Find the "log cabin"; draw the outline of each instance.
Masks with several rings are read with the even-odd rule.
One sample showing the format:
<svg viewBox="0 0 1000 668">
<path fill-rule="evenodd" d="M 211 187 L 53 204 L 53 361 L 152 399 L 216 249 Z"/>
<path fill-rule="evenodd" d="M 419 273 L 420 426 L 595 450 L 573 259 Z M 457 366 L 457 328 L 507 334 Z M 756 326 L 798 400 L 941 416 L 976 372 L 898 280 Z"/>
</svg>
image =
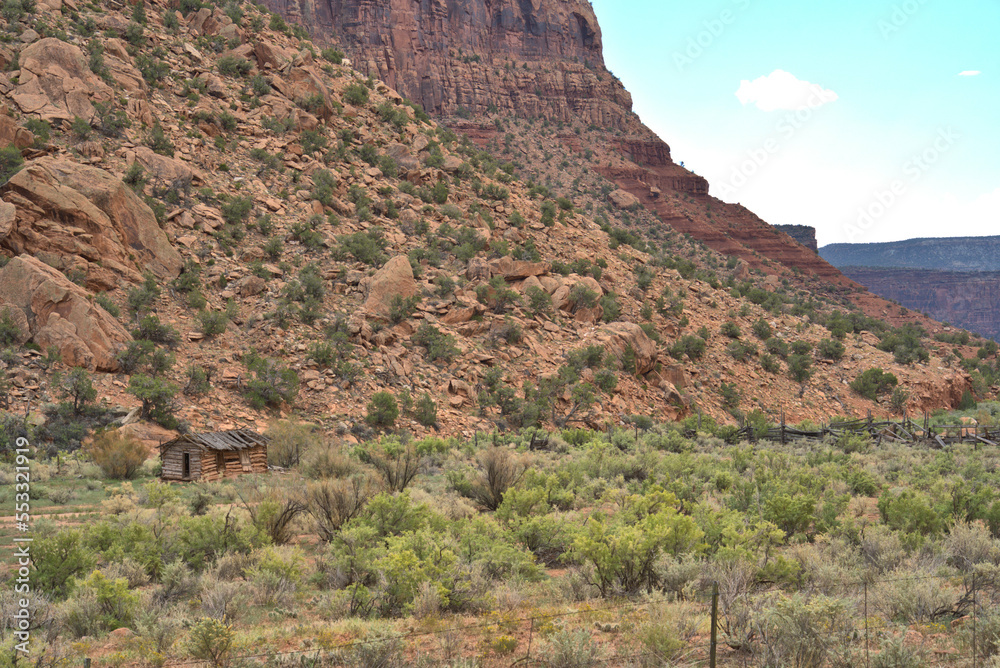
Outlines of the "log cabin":
<svg viewBox="0 0 1000 668">
<path fill-rule="evenodd" d="M 161 470 L 161 479 L 165 481 L 194 481 L 209 482 L 228 477 L 251 473 L 268 473 L 267 452 L 268 438 L 253 431 L 241 429 L 222 432 L 182 435 L 160 446 Z"/>
</svg>

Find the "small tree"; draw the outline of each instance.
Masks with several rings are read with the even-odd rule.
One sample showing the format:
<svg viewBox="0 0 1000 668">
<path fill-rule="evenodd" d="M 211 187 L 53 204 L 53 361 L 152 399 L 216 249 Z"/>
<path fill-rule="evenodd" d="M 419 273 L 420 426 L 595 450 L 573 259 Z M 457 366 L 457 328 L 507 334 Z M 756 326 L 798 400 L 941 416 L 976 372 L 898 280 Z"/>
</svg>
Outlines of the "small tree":
<svg viewBox="0 0 1000 668">
<path fill-rule="evenodd" d="M 97 466 L 101 469 L 105 476 L 111 479 L 123 480 L 132 479 L 142 466 L 147 457 L 148 453 L 145 447 L 134 435 L 124 434 L 114 429 L 98 435 L 87 449 L 87 453 Z"/>
<path fill-rule="evenodd" d="M 811 357 L 805 354 L 793 354 L 788 357 L 787 362 L 790 376 L 798 383 L 803 384 L 812 376 L 812 361 Z"/>
<path fill-rule="evenodd" d="M 417 401 L 414 408 L 414 417 L 421 425 L 430 427 L 437 425 L 437 406 L 431 397 L 429 393 L 425 392 Z"/>
<path fill-rule="evenodd" d="M 367 407 L 367 414 L 365 420 L 374 427 L 385 428 L 392 427 L 399 415 L 399 410 L 398 405 L 394 397 L 389 392 L 376 392 Z"/>
<path fill-rule="evenodd" d="M 81 415 L 86 405 L 97 397 L 97 392 L 93 385 L 90 375 L 86 370 L 80 367 L 76 367 L 64 377 L 57 378 L 57 385 L 60 396 L 71 401 L 74 415 Z"/>
<path fill-rule="evenodd" d="M 173 428 L 177 426 L 177 421 L 173 414 L 174 408 L 174 398 L 177 394 L 178 388 L 162 378 L 154 377 L 144 374 L 137 374 L 132 377 L 127 391 L 142 401 L 142 416 L 149 419 L 167 428 Z"/>
</svg>

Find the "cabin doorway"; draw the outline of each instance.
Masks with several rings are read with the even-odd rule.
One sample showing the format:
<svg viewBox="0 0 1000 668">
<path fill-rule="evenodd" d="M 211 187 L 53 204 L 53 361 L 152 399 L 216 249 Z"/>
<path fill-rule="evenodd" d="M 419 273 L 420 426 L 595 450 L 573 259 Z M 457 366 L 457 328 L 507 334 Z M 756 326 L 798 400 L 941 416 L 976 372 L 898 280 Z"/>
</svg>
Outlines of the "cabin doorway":
<svg viewBox="0 0 1000 668">
<path fill-rule="evenodd" d="M 190 468 L 190 453 L 183 453 L 182 476 L 184 479 L 188 479 L 191 477 Z"/>
</svg>

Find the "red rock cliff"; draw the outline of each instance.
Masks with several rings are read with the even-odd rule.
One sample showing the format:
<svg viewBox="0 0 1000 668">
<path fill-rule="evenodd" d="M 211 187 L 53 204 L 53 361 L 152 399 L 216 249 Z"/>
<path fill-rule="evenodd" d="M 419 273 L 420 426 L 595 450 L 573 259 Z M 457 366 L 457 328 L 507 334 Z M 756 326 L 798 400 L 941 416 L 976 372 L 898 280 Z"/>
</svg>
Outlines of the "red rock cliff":
<svg viewBox="0 0 1000 668">
<path fill-rule="evenodd" d="M 601 27 L 588 0 L 264 0 L 268 7 L 309 28 L 317 38 L 336 35 L 351 57 L 355 68 L 381 79 L 434 114 L 471 119 L 461 129 L 468 132 L 476 119 L 490 113 L 582 123 L 607 130 L 607 142 L 600 142 L 617 156 L 598 170 L 679 230 L 689 233 L 719 251 L 740 256 L 752 266 L 765 266 L 762 257 L 835 282 L 849 282 L 834 268 L 783 232 L 774 229 L 745 209 L 709 198 L 707 181 L 672 162 L 669 146 L 643 125 L 631 109 L 632 97 L 604 65 Z M 704 200 L 706 216 L 678 216 L 667 203 L 674 192 Z M 495 135 L 491 124 L 483 124 L 468 134 L 484 143 Z"/>
</svg>

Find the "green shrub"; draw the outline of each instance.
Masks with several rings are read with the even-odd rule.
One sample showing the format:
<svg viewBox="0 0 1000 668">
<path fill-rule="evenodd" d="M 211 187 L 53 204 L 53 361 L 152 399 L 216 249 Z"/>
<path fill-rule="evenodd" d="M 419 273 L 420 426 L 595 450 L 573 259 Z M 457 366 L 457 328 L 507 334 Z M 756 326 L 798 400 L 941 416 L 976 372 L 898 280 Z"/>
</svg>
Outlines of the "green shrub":
<svg viewBox="0 0 1000 668">
<path fill-rule="evenodd" d="M 883 522 L 892 529 L 899 531 L 927 536 L 937 536 L 945 530 L 945 519 L 935 511 L 927 497 L 922 493 L 907 489 L 898 492 L 887 491 L 880 496 L 878 503 L 879 512 Z"/>
<path fill-rule="evenodd" d="M 763 370 L 769 373 L 776 373 L 780 371 L 780 362 L 768 352 L 760 356 L 760 363 Z"/>
<path fill-rule="evenodd" d="M 9 309 L 13 307 L 5 307 L 2 313 L 0 313 L 0 348 L 6 348 L 20 343 L 25 334 L 15 319 L 13 314 Z"/>
<path fill-rule="evenodd" d="M 390 301 L 389 310 L 389 319 L 392 324 L 398 324 L 411 316 L 422 299 L 419 295 L 415 295 L 408 297 L 404 297 L 401 295 L 394 295 Z"/>
<path fill-rule="evenodd" d="M 172 158 L 174 155 L 175 149 L 174 145 L 166 136 L 162 127 L 158 121 L 154 125 L 147 138 L 146 143 L 154 152 Z"/>
<path fill-rule="evenodd" d="M 834 339 L 822 339 L 818 345 L 818 352 L 821 357 L 835 361 L 841 360 L 845 353 L 845 347 L 843 343 Z"/>
<path fill-rule="evenodd" d="M 741 331 L 739 327 L 736 323 L 730 321 L 723 324 L 720 330 L 722 334 L 732 339 L 738 339 L 741 335 Z"/>
<path fill-rule="evenodd" d="M 254 203 L 253 199 L 248 196 L 246 197 L 234 197 L 222 205 L 221 212 L 224 220 L 231 225 L 243 224 L 247 221 L 253 209 Z"/>
<path fill-rule="evenodd" d="M 225 312 L 211 311 L 205 310 L 198 315 L 202 333 L 205 337 L 212 338 L 222 334 L 226 331 L 229 318 Z"/>
<path fill-rule="evenodd" d="M 9 145 L 0 149 L 0 184 L 4 184 L 8 182 L 11 177 L 19 171 L 23 165 L 23 160 L 20 150 L 13 145 Z"/>
<path fill-rule="evenodd" d="M 178 344 L 180 339 L 178 332 L 171 326 L 161 323 L 157 315 L 147 314 L 139 322 L 137 327 L 131 331 L 132 335 L 134 339 L 149 341 L 170 346 L 174 346 Z"/>
<path fill-rule="evenodd" d="M 762 341 L 766 341 L 773 336 L 773 331 L 769 323 L 765 319 L 760 318 L 753 324 L 752 328 L 754 335 Z"/>
<path fill-rule="evenodd" d="M 110 315 L 115 318 L 120 317 L 121 313 L 120 309 L 110 298 L 106 293 L 101 292 L 95 295 L 95 302 L 105 310 Z"/>
<path fill-rule="evenodd" d="M 250 62 L 243 58 L 231 55 L 225 55 L 218 59 L 217 64 L 218 71 L 225 76 L 237 76 L 244 77 L 248 75 L 253 66 Z"/>
<path fill-rule="evenodd" d="M 680 359 L 686 355 L 689 359 L 694 360 L 700 359 L 704 354 L 706 347 L 706 341 L 701 337 L 690 335 L 686 335 L 677 340 L 669 353 L 675 358 Z"/>
<path fill-rule="evenodd" d="M 388 428 L 393 426 L 399 414 L 399 409 L 395 398 L 389 392 L 378 392 L 373 395 L 367 407 L 367 413 L 365 419 L 371 426 L 382 428 Z"/>
<path fill-rule="evenodd" d="M 251 352 L 245 362 L 247 369 L 255 375 L 247 382 L 244 392 L 250 405 L 254 408 L 259 410 L 265 407 L 277 407 L 283 404 L 292 404 L 298 392 L 298 376 L 295 371 L 278 363 L 274 360 L 263 358 Z"/>
<path fill-rule="evenodd" d="M 332 64 L 338 65 L 342 64 L 345 54 L 341 51 L 332 47 L 322 49 L 321 56 Z"/>
<path fill-rule="evenodd" d="M 177 386 L 159 377 L 154 377 L 144 374 L 136 374 L 131 377 L 127 391 L 142 402 L 142 416 L 170 429 L 177 427 L 177 421 L 174 415 L 174 399 L 178 390 Z"/>
<path fill-rule="evenodd" d="M 850 386 L 853 391 L 859 395 L 873 401 L 877 400 L 878 397 L 888 392 L 893 388 L 897 386 L 898 381 L 895 375 L 885 372 L 880 368 L 870 368 L 861 373 L 856 376 L 855 380 L 851 382 Z"/>
<path fill-rule="evenodd" d="M 454 337 L 442 332 L 436 327 L 428 322 L 423 322 L 412 337 L 413 343 L 426 349 L 425 358 L 429 361 L 434 361 L 439 359 L 450 362 L 459 352 L 455 344 Z"/>
<path fill-rule="evenodd" d="M 772 337 L 765 341 L 765 347 L 768 352 L 781 359 L 786 359 L 790 353 L 790 350 L 787 342 L 780 338 L 776 337 Z"/>
<path fill-rule="evenodd" d="M 343 94 L 343 99 L 348 103 L 357 106 L 367 104 L 369 100 L 369 89 L 362 84 L 358 83 L 352 83 L 345 87 Z"/>
<path fill-rule="evenodd" d="M 529 302 L 528 307 L 532 314 L 536 316 L 548 313 L 551 309 L 552 305 L 552 299 L 548 292 L 543 289 L 536 286 L 530 286 L 525 292 Z"/>
<path fill-rule="evenodd" d="M 221 667 L 229 664 L 229 658 L 234 648 L 236 633 L 232 626 L 213 618 L 205 617 L 196 622 L 191 628 L 186 643 L 187 653 L 193 658 L 209 662 L 212 666 Z"/>
<path fill-rule="evenodd" d="M 429 427 L 437 425 L 437 406 L 428 392 L 424 392 L 414 405 L 414 417 L 421 425 Z"/>
<path fill-rule="evenodd" d="M 809 355 L 797 354 L 792 354 L 787 359 L 787 363 L 790 376 L 798 383 L 804 383 L 812 376 L 812 359 Z"/>
<path fill-rule="evenodd" d="M 64 529 L 51 534 L 36 537 L 32 549 L 32 580 L 41 591 L 57 600 L 64 598 L 70 591 L 74 580 L 91 570 L 95 564 L 96 556 L 84 543 L 81 532 L 74 529 Z"/>
</svg>

